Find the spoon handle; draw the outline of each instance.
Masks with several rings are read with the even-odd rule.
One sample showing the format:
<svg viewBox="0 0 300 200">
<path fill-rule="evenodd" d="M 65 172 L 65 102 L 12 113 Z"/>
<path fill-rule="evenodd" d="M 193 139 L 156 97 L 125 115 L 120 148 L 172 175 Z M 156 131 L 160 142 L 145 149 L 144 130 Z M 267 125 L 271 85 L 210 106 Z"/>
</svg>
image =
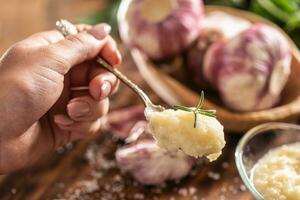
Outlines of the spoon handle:
<svg viewBox="0 0 300 200">
<path fill-rule="evenodd" d="M 153 105 L 151 101 L 148 96 L 144 93 L 142 89 L 141 89 L 124 75 L 118 70 L 114 68 L 108 63 L 103 59 L 99 57 L 98 56 L 96 61 L 104 68 L 112 73 L 126 85 L 139 96 L 143 103 L 144 103 L 145 107 L 148 107 Z M 57 29 L 65 36 L 72 35 L 70 34 L 75 34 L 78 32 L 76 27 L 73 24 L 66 20 L 60 19 L 62 20 L 57 21 L 56 24 Z M 72 90 L 79 90 L 86 89 L 86 87 L 73 87 Z"/>
<path fill-rule="evenodd" d="M 143 90 L 134 83 L 118 70 L 119 69 L 114 68 L 103 59 L 99 57 L 97 58 L 97 62 L 101 65 L 107 70 L 113 74 L 126 85 L 133 91 L 138 95 L 143 102 L 146 107 L 150 105 L 152 105 L 152 103 L 149 97 L 145 94 Z"/>
</svg>

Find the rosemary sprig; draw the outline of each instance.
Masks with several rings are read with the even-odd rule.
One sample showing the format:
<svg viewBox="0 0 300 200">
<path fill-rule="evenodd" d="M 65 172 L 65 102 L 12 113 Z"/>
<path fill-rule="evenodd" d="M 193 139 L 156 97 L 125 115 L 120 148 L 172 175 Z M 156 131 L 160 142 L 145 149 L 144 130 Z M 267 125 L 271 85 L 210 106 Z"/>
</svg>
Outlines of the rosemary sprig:
<svg viewBox="0 0 300 200">
<path fill-rule="evenodd" d="M 203 107 L 204 99 L 204 93 L 202 90 L 201 93 L 200 99 L 196 107 L 197 108 L 191 108 L 179 105 L 174 105 L 173 108 L 175 110 L 182 110 L 188 112 L 193 112 L 194 114 L 195 119 L 194 120 L 194 128 L 198 127 L 197 126 L 197 115 L 200 114 L 205 115 L 211 117 L 216 117 L 215 114 L 216 114 L 216 110 L 209 110 L 201 109 L 202 105 Z"/>
</svg>

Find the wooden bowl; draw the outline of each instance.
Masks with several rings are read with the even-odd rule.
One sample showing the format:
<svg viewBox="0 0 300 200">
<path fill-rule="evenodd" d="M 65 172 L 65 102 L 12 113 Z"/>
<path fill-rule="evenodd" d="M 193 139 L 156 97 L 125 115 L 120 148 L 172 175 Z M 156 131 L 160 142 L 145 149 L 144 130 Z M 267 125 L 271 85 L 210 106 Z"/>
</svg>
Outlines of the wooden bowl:
<svg viewBox="0 0 300 200">
<path fill-rule="evenodd" d="M 232 8 L 217 6 L 205 6 L 205 12 L 208 13 L 215 11 L 220 11 L 247 19 L 251 22 L 262 22 L 270 25 L 279 30 L 286 37 L 290 44 L 292 55 L 291 74 L 288 82 L 282 93 L 282 100 L 280 105 L 270 109 L 252 112 L 235 112 L 226 108 L 220 104 L 214 103 L 207 98 L 206 99 L 203 108 L 217 109 L 217 117 L 224 126 L 225 130 L 238 133 L 243 133 L 253 127 L 262 123 L 274 121 L 291 121 L 300 116 L 300 52 L 294 43 L 285 32 L 273 23 L 263 18 L 248 12 Z M 142 76 L 154 91 L 167 103 L 171 105 L 178 104 L 189 106 L 195 106 L 199 100 L 200 95 L 169 75 L 163 72 L 157 67 L 143 56 L 143 54 L 136 49 L 132 49 L 131 52 L 133 58 Z"/>
</svg>

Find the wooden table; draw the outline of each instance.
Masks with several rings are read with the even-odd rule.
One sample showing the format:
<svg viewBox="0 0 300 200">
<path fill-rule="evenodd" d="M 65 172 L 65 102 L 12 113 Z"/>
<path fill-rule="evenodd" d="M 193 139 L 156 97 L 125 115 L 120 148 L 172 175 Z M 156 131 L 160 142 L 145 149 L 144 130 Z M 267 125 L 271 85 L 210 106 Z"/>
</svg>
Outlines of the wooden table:
<svg viewBox="0 0 300 200">
<path fill-rule="evenodd" d="M 167 184 L 155 187 L 146 187 L 139 184 L 126 174 L 121 174 L 115 164 L 113 157 L 116 144 L 112 140 L 109 133 L 103 133 L 98 136 L 72 145 L 68 145 L 63 152 L 53 153 L 46 162 L 36 167 L 5 176 L 0 177 L 0 200 L 17 199 L 21 200 L 26 199 L 32 200 L 41 199 L 98 199 L 102 200 L 119 199 L 160 199 L 171 200 L 180 199 L 185 200 L 189 199 L 194 200 L 243 200 L 252 199 L 251 195 L 247 192 L 238 175 L 234 162 L 234 150 L 239 136 L 227 134 L 227 143 L 223 154 L 220 159 L 210 164 L 205 163 L 201 163 L 194 169 L 190 175 L 179 182 Z M 52 26 L 55 20 L 66 15 L 70 18 L 74 17 L 89 10 L 95 9 L 95 6 L 103 6 L 103 2 L 92 0 L 76 0 L 70 1 L 66 0 L 62 1 L 57 0 L 49 1 L 28 0 L 24 7 L 24 1 L 18 0 L 11 0 L 9 1 L 3 1 L 0 6 L 0 37 L 1 41 L 0 52 L 4 52 L 5 49 L 14 42 L 32 33 Z M 159 102 L 159 98 L 153 93 L 139 75 L 126 49 L 121 47 L 124 56 L 124 62 L 120 69 L 125 73 L 149 93 L 155 102 Z M 120 91 L 116 96 L 112 98 L 112 109 L 115 110 L 122 107 L 139 104 L 139 101 L 133 93 L 123 86 L 121 86 Z M 91 151 L 94 148 L 103 153 L 104 159 L 97 170 L 91 166 L 86 158 L 86 153 Z M 36 8 L 36 12 L 31 11 Z M 11 22 L 21 22 L 19 24 Z M 29 26 L 25 28 L 25 24 Z M 77 6 L 70 6 L 72 4 Z"/>
</svg>

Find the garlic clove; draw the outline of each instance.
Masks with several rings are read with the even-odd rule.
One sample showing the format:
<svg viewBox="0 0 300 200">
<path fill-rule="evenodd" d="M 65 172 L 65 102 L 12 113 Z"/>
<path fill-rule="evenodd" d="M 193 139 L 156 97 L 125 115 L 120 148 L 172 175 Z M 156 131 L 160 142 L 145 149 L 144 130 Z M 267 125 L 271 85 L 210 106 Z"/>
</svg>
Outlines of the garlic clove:
<svg viewBox="0 0 300 200">
<path fill-rule="evenodd" d="M 117 164 L 121 170 L 129 173 L 138 181 L 143 184 L 149 185 L 160 184 L 166 181 L 171 180 L 176 180 L 185 176 L 189 173 L 191 169 L 194 164 L 194 159 L 184 154 L 179 152 L 171 154 L 162 149 L 158 147 L 154 140 L 142 140 L 137 143 L 125 146 L 117 150 L 115 155 L 116 157 Z"/>
</svg>

